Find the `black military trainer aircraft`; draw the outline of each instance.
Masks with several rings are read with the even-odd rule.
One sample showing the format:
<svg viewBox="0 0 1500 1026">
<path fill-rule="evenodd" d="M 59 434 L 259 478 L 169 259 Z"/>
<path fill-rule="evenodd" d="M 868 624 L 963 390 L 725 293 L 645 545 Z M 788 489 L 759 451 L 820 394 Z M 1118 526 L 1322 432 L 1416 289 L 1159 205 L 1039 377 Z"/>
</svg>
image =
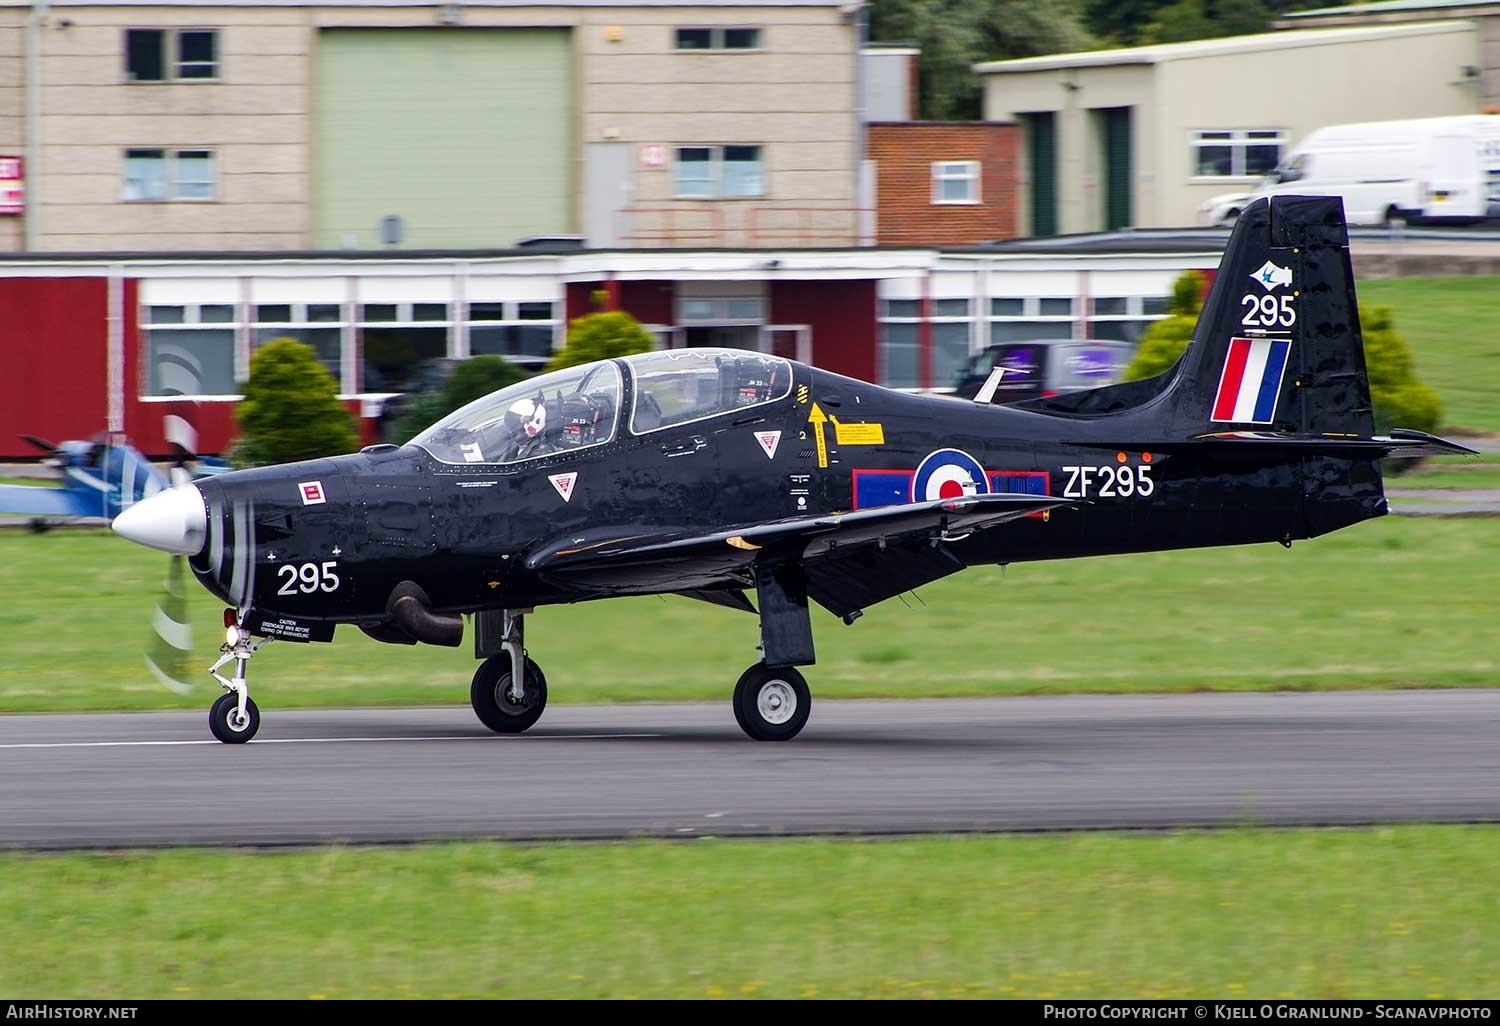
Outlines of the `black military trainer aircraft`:
<svg viewBox="0 0 1500 1026">
<path fill-rule="evenodd" d="M 478 667 L 470 699 L 482 723 L 500 733 L 519 733 L 538 721 L 547 700 L 547 680 L 524 648 L 524 615 L 539 606 L 626 595 L 673 593 L 759 614 L 762 659 L 744 672 L 734 690 L 733 713 L 751 739 L 790 740 L 807 723 L 811 695 L 797 667 L 815 662 L 809 602 L 852 622 L 869 606 L 973 565 L 1309 538 L 1387 513 L 1379 459 L 1470 450 L 1413 430 L 1376 438 L 1342 208 L 1337 199 L 1283 196 L 1251 205 L 1239 218 L 1188 350 L 1171 370 L 1155 378 L 1007 406 L 992 405 L 998 371 L 973 402 L 904 394 L 764 354 L 714 349 L 665 350 L 558 371 L 503 389 L 448 416 L 402 447 L 374 446 L 354 455 L 239 472 L 178 486 L 135 504 L 113 522 L 120 535 L 187 558 L 197 579 L 226 602 L 227 638 L 211 671 L 226 690 L 209 715 L 216 738 L 246 742 L 260 723 L 246 686 L 246 664 L 265 640 L 330 641 L 337 623 L 351 623 L 382 642 L 457 646 L 472 613 Z"/>
</svg>

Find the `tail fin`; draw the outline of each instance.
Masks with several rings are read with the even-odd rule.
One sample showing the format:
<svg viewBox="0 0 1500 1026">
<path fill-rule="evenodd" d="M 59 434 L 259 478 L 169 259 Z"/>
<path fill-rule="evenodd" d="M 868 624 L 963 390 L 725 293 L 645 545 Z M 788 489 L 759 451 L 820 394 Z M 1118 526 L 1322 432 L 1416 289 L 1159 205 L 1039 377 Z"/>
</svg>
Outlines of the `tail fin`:
<svg viewBox="0 0 1500 1026">
<path fill-rule="evenodd" d="M 1128 428 L 1160 441 L 1242 430 L 1301 436 L 1371 437 L 1374 423 L 1342 204 L 1337 197 L 1276 196 L 1252 202 L 1238 218 L 1187 349 L 1173 368 L 1153 378 L 1018 404 L 1021 408 L 1054 415 L 1088 417 L 1130 413 Z"/>
<path fill-rule="evenodd" d="M 1239 217 L 1189 345 L 1168 387 L 1171 433 L 1192 434 L 1248 430 L 1305 436 L 1370 438 L 1375 428 L 1342 201 L 1333 197 L 1277 196 L 1251 204 Z"/>
</svg>

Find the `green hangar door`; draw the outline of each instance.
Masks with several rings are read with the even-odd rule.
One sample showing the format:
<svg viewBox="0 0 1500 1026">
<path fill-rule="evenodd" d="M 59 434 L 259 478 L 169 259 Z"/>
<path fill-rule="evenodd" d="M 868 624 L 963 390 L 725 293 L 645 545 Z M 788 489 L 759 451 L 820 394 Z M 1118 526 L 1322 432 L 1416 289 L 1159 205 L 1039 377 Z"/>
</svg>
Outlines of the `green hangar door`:
<svg viewBox="0 0 1500 1026">
<path fill-rule="evenodd" d="M 316 241 L 318 248 L 379 248 L 393 240 L 382 238 L 382 221 L 399 217 L 400 243 L 409 248 L 505 248 L 528 236 L 571 234 L 571 43 L 568 29 L 449 29 L 332 29 L 319 32 L 315 161 Z"/>
</svg>

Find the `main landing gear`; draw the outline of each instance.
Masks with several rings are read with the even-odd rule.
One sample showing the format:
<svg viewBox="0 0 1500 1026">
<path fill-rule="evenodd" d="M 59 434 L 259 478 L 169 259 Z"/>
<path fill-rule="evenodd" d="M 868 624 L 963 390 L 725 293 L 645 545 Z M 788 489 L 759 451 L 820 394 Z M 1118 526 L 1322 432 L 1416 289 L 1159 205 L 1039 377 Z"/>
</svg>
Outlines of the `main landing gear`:
<svg viewBox="0 0 1500 1026">
<path fill-rule="evenodd" d="M 212 704 L 209 715 L 210 729 L 216 739 L 227 744 L 241 744 L 253 739 L 260 725 L 260 714 L 257 706 L 249 697 L 246 676 L 249 659 L 272 639 L 255 639 L 243 628 L 232 622 L 226 627 L 226 640 L 220 647 L 221 655 L 209 671 L 227 691 Z M 235 661 L 235 676 L 228 680 L 217 671 L 230 661 Z"/>
<path fill-rule="evenodd" d="M 471 684 L 471 704 L 480 721 L 491 730 L 503 734 L 519 734 L 535 724 L 545 710 L 547 698 L 547 682 L 539 666 L 526 655 L 524 647 L 524 617 L 521 611 L 505 610 L 500 617 L 501 651 L 487 658 L 476 671 Z"/>
<path fill-rule="evenodd" d="M 806 679 L 789 661 L 812 663 L 811 633 L 804 599 L 787 603 L 773 582 L 761 588 L 762 648 L 769 659 L 777 659 L 778 666 L 760 662 L 747 669 L 735 685 L 732 706 L 735 719 L 748 737 L 758 741 L 787 741 L 797 736 L 809 720 L 812 702 Z M 524 642 L 524 613 L 531 610 L 483 611 L 475 615 L 476 656 L 485 657 L 472 678 L 470 702 L 481 723 L 498 734 L 520 734 L 540 720 L 547 703 L 547 681 L 539 665 L 526 654 Z M 784 611 L 790 603 L 790 616 Z"/>
<path fill-rule="evenodd" d="M 810 691 L 803 676 L 792 666 L 771 668 L 760 662 L 746 670 L 736 685 L 733 698 L 733 710 L 739 726 L 750 738 L 760 741 L 786 741 L 795 737 L 805 725 L 810 715 L 811 701 Z"/>
</svg>

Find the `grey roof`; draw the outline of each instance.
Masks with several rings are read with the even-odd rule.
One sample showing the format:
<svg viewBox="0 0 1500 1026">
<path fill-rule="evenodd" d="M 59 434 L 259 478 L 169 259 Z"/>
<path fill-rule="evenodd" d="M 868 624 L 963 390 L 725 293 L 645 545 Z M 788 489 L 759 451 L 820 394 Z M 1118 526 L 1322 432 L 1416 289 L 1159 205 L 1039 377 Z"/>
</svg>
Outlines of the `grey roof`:
<svg viewBox="0 0 1500 1026">
<path fill-rule="evenodd" d="M 1466 22 L 1445 21 L 1428 23 L 1310 29 L 1304 29 L 1137 47 L 1061 54 L 980 63 L 972 66 L 976 73 L 1019 73 L 1085 67 L 1138 64 L 1155 64 L 1178 60 L 1366 41 L 1386 38 L 1461 31 L 1468 31 Z"/>
<path fill-rule="evenodd" d="M 1500 7 L 1496 0 L 1374 0 L 1370 2 L 1284 13 L 1280 18 L 1286 20 L 1351 15 L 1371 15 L 1422 12 L 1436 12 L 1467 8 Z"/>
</svg>

